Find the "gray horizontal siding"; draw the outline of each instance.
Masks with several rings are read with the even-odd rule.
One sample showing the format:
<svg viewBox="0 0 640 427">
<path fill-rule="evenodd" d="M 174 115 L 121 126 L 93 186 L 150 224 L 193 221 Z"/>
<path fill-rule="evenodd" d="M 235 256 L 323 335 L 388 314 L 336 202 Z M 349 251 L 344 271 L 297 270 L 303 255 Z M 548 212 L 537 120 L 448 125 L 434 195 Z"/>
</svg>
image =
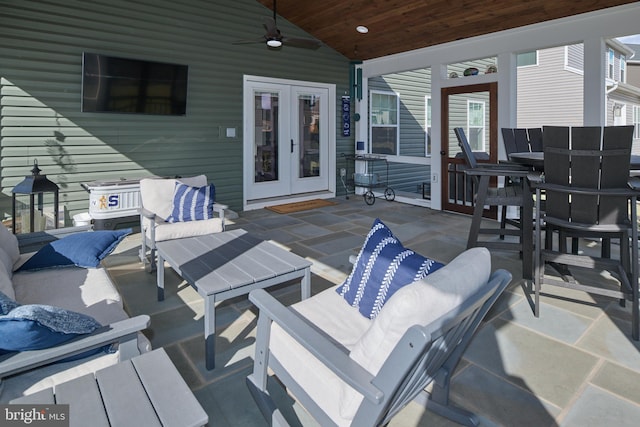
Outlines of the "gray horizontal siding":
<svg viewBox="0 0 640 427">
<path fill-rule="evenodd" d="M 526 67 L 520 67 L 517 71 L 517 127 L 532 128 L 547 125 L 581 126 L 583 122 L 583 75 L 565 69 L 565 46 L 539 50 L 539 59 L 538 66 Z"/>
<path fill-rule="evenodd" d="M 238 210 L 242 205 L 242 81 L 245 74 L 337 84 L 337 103 L 348 89 L 348 60 L 325 46 L 316 51 L 283 47 L 282 51 L 270 51 L 262 44 L 235 45 L 236 40 L 260 38 L 264 31 L 261 23 L 272 13 L 254 0 L 222 1 L 184 0 L 180 2 L 165 0 L 97 0 L 89 2 L 76 0 L 8 0 L 0 3 L 0 97 L 0 156 L 1 178 L 0 214 L 6 215 L 10 208 L 10 191 L 30 170 L 35 159 L 49 178 L 61 185 L 61 199 L 69 216 L 88 209 L 88 195 L 78 184 L 99 179 L 134 178 L 151 175 L 167 176 L 205 174 L 215 183 L 219 200 Z M 84 51 L 138 59 L 189 65 L 187 116 L 163 116 L 80 112 L 82 56 Z M 277 20 L 283 34 L 294 37 L 308 37 L 305 33 L 282 19 Z M 343 138 L 337 129 L 337 152 L 353 152 L 353 138 Z M 229 140 L 221 135 L 220 128 L 235 127 L 239 138 Z M 341 108 L 336 108 L 338 124 Z"/>
<path fill-rule="evenodd" d="M 400 121 L 399 131 L 400 147 L 399 154 L 403 156 L 425 157 L 426 134 L 425 97 L 431 93 L 431 69 L 427 68 L 398 73 L 390 74 L 369 79 L 368 86 L 370 90 L 377 90 L 398 93 L 400 100 Z M 376 171 L 391 187 L 405 191 L 416 192 L 416 184 L 429 180 L 431 166 L 394 163 L 389 163 L 389 172 L 387 180 L 386 169 L 379 164 L 376 164 Z"/>
</svg>

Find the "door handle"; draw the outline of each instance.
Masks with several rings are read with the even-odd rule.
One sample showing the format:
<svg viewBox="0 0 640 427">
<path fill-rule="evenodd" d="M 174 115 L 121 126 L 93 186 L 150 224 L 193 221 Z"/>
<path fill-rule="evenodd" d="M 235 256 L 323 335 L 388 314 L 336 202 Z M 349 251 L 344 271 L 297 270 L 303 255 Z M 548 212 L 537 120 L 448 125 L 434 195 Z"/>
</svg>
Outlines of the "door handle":
<svg viewBox="0 0 640 427">
<path fill-rule="evenodd" d="M 291 143 L 290 152 L 293 153 L 294 151 L 294 144 L 295 146 L 293 139 L 291 139 Z"/>
</svg>

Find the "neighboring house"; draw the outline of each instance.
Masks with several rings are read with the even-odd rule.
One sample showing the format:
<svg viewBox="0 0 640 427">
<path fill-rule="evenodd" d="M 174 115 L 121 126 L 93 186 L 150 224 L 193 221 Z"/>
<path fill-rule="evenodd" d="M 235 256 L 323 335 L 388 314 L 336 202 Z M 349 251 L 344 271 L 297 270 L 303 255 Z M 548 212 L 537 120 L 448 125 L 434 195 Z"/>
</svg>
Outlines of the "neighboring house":
<svg viewBox="0 0 640 427">
<path fill-rule="evenodd" d="M 538 127 L 546 125 L 560 125 L 581 126 L 583 122 L 583 81 L 584 71 L 583 60 L 584 52 L 582 43 L 539 50 L 518 55 L 517 86 L 518 99 L 517 108 L 517 127 Z M 633 47 L 624 44 L 614 39 L 606 40 L 606 51 L 603 59 L 606 70 L 606 103 L 605 112 L 607 125 L 637 125 L 634 143 L 634 152 L 640 154 L 640 71 Z M 629 76 L 629 68 L 633 68 L 633 76 Z"/>
<path fill-rule="evenodd" d="M 634 51 L 634 55 L 627 58 L 627 83 L 636 87 L 640 87 L 640 44 L 626 44 L 627 47 Z"/>
<path fill-rule="evenodd" d="M 626 44 L 627 47 L 634 51 L 633 55 L 628 57 L 626 63 L 626 83 L 635 88 L 640 88 L 640 44 Z M 635 127 L 634 139 L 640 139 L 640 105 L 637 103 L 631 107 L 631 122 Z"/>
</svg>

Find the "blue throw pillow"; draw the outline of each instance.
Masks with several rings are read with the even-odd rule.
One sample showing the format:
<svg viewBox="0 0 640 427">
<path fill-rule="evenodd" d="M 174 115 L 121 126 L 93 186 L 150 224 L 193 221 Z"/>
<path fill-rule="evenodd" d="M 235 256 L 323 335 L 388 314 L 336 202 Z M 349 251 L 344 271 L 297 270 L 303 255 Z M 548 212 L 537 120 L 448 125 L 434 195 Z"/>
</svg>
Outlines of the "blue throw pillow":
<svg viewBox="0 0 640 427">
<path fill-rule="evenodd" d="M 169 217 L 167 218 L 167 222 L 180 222 L 209 219 L 213 218 L 213 206 L 215 199 L 215 186 L 211 184 L 201 187 L 194 187 L 178 182 L 177 182 L 174 190 L 173 209 Z"/>
<path fill-rule="evenodd" d="M 36 270 L 55 267 L 77 266 L 88 268 L 98 267 L 102 259 L 109 255 L 124 238 L 133 231 L 129 228 L 121 230 L 105 230 L 84 232 L 70 235 L 46 245 L 24 263 L 18 270 Z"/>
<path fill-rule="evenodd" d="M 52 306 L 36 304 L 32 305 L 19 305 L 6 314 L 0 316 L 0 353 L 5 352 L 35 350 L 47 348 L 64 343 L 78 336 L 92 332 L 101 326 L 96 320 L 89 316 L 79 313 Z"/>
<path fill-rule="evenodd" d="M 376 219 L 359 253 L 351 273 L 342 285 L 337 288 L 337 292 L 353 307 L 357 307 L 362 315 L 371 319 L 376 317 L 387 300 L 400 288 L 424 277 L 442 267 L 443 264 L 422 256 L 409 249 L 405 248 L 382 221 Z"/>
</svg>

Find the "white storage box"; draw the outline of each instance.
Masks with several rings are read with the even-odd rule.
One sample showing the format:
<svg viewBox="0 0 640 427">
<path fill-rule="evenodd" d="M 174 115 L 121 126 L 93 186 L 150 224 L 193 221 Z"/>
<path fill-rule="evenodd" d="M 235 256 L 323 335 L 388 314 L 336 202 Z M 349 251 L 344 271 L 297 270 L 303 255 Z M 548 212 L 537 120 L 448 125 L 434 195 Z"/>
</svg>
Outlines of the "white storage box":
<svg viewBox="0 0 640 427">
<path fill-rule="evenodd" d="M 138 215 L 138 210 L 140 206 L 140 200 L 139 179 L 130 179 L 132 180 L 109 181 L 96 181 L 83 185 L 90 192 L 89 205 L 89 213 L 94 220 L 99 219 L 115 218 Z"/>
</svg>

